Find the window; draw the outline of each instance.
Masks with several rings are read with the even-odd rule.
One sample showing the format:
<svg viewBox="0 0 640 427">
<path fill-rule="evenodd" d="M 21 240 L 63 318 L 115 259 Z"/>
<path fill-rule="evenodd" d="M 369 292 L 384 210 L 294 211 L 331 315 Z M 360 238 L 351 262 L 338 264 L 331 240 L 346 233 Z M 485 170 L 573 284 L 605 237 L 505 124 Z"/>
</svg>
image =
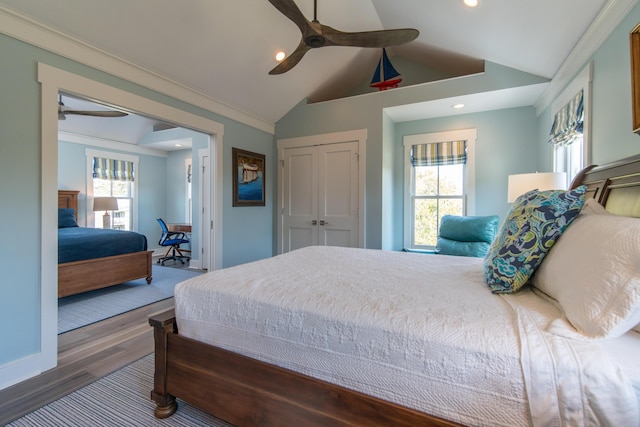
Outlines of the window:
<svg viewBox="0 0 640 427">
<path fill-rule="evenodd" d="M 410 250 L 433 250 L 436 246 L 440 221 L 443 215 L 466 215 L 473 203 L 473 184 L 467 177 L 472 176 L 474 151 L 475 129 L 431 134 L 413 135 L 404 137 L 405 151 L 405 219 L 404 223 L 405 247 Z M 457 138 L 461 136 L 465 139 L 448 140 L 448 138 Z"/>
<path fill-rule="evenodd" d="M 579 171 L 588 165 L 590 160 L 589 145 L 589 108 L 591 73 L 591 66 L 587 65 L 563 92 L 552 105 L 554 120 L 550 133 L 549 143 L 553 146 L 553 172 L 567 172 L 567 188 Z"/>
<path fill-rule="evenodd" d="M 586 166 L 585 157 L 585 141 L 584 137 L 581 133 L 569 146 L 554 146 L 554 172 L 567 172 L 567 189 L 577 173 Z"/>
<path fill-rule="evenodd" d="M 136 229 L 136 217 L 135 212 L 137 187 L 135 177 L 138 164 L 138 157 L 124 154 L 87 149 L 86 153 L 88 169 L 88 195 L 94 197 L 116 197 L 118 204 L 118 210 L 111 212 L 111 227 L 114 229 L 131 231 Z M 91 211 L 93 203 L 89 202 L 87 207 L 88 211 L 88 224 L 92 224 L 96 228 L 103 228 L 103 222 L 102 213 Z"/>
<path fill-rule="evenodd" d="M 111 216 L 112 229 L 123 230 L 133 230 L 132 207 L 133 194 L 132 187 L 132 182 L 126 181 L 115 181 L 98 178 L 93 178 L 93 197 L 113 197 L 117 198 L 118 204 L 118 210 L 110 212 Z M 103 220 L 101 215 L 94 215 L 94 228 L 103 228 Z"/>
<path fill-rule="evenodd" d="M 442 215 L 464 215 L 464 188 L 463 184 L 464 164 L 433 166 L 413 166 L 412 189 L 412 209 L 413 229 L 412 248 L 426 248 L 431 249 L 435 248 L 438 234 L 438 229 Z"/>
</svg>

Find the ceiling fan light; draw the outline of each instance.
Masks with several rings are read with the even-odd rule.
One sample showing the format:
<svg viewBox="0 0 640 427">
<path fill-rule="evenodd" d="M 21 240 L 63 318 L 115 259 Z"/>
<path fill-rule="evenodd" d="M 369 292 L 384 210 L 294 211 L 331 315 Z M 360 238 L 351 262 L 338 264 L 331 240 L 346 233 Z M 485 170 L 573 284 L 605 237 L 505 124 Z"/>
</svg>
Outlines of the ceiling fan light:
<svg viewBox="0 0 640 427">
<path fill-rule="evenodd" d="M 286 57 L 286 55 L 284 51 L 278 51 L 275 55 L 275 60 L 278 62 L 282 62 Z"/>
</svg>

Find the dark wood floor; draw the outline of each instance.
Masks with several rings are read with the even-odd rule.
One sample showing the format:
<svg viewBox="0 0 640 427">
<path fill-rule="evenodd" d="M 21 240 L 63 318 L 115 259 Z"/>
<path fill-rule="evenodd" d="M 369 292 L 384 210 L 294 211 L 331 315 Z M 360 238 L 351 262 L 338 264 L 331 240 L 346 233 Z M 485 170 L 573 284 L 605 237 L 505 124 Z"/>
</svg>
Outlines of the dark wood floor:
<svg viewBox="0 0 640 427">
<path fill-rule="evenodd" d="M 100 322 L 62 334 L 58 336 L 58 366 L 33 378 L 0 391 L 0 425 L 3 425 L 53 401 L 145 356 L 153 351 L 153 340 L 152 329 L 148 323 L 148 316 L 173 308 L 173 297 Z"/>
</svg>

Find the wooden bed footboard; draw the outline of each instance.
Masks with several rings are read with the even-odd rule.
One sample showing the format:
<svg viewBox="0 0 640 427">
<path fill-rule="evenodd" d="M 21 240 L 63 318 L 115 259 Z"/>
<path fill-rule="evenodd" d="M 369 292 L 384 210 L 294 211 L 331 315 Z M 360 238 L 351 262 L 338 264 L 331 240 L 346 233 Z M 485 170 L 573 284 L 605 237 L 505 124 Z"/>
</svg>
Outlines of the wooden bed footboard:
<svg viewBox="0 0 640 427">
<path fill-rule="evenodd" d="M 152 251 L 144 251 L 138 252 L 87 260 L 58 264 L 58 298 L 64 297 L 119 284 L 144 277 L 149 285 L 152 280 Z M 58 190 L 58 208 L 70 208 L 74 210 L 77 218 L 79 190 Z"/>
<path fill-rule="evenodd" d="M 152 280 L 152 257 L 153 251 L 143 251 L 133 253 L 60 264 L 58 266 L 58 294 L 59 298 L 110 286 L 141 278 L 145 278 L 149 285 Z"/>
<path fill-rule="evenodd" d="M 154 387 L 150 397 L 156 404 L 155 414 L 159 419 L 171 416 L 177 409 L 176 397 L 181 399 L 221 419 L 238 426 L 294 425 L 301 426 L 453 426 L 459 425 L 430 415 L 272 365 L 216 347 L 205 344 L 179 335 L 173 309 L 153 317 L 148 321 L 154 327 L 155 359 Z"/>
</svg>

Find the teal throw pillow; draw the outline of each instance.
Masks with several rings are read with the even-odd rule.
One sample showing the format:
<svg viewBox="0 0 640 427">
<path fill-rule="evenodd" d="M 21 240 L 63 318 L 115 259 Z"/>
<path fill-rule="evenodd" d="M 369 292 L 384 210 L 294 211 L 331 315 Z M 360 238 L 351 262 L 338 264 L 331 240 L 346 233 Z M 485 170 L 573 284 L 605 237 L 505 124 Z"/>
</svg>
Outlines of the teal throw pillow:
<svg viewBox="0 0 640 427">
<path fill-rule="evenodd" d="M 478 257 L 483 258 L 486 254 L 490 245 L 495 237 L 499 226 L 499 218 L 497 215 L 485 216 L 462 216 L 446 215 L 442 217 L 439 229 L 439 235 L 437 241 L 436 252 L 440 254 L 447 255 Z"/>
<path fill-rule="evenodd" d="M 526 284 L 549 250 L 567 227 L 577 216 L 584 205 L 586 186 L 582 186 L 573 190 L 567 191 L 558 190 L 542 191 L 533 190 L 518 197 L 484 259 L 483 268 L 485 279 L 493 293 L 514 293 Z"/>
</svg>

